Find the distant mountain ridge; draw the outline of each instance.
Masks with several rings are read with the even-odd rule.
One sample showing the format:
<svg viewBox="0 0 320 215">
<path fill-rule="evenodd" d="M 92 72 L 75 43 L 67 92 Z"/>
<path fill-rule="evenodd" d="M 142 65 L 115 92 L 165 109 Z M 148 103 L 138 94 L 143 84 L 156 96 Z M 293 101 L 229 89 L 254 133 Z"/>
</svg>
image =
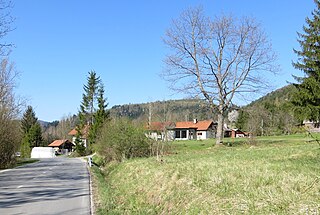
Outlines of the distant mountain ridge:
<svg viewBox="0 0 320 215">
<path fill-rule="evenodd" d="M 41 127 L 46 127 L 51 123 L 46 121 L 40 120 L 37 121 L 40 123 Z"/>
<path fill-rule="evenodd" d="M 111 117 L 117 118 L 121 117 L 125 117 L 135 121 L 142 122 L 147 122 L 151 117 L 151 121 L 188 121 L 196 118 L 200 120 L 209 119 L 213 119 L 214 115 L 208 106 L 206 102 L 202 100 L 192 99 L 182 99 L 180 100 L 173 100 L 150 102 L 151 103 L 133 104 L 119 105 L 113 106 L 110 110 Z"/>
</svg>

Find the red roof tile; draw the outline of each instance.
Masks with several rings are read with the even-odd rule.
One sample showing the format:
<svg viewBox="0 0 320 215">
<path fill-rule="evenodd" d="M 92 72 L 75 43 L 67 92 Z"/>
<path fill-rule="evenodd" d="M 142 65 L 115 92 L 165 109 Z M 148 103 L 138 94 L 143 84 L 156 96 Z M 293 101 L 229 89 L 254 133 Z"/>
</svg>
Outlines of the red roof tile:
<svg viewBox="0 0 320 215">
<path fill-rule="evenodd" d="M 87 137 L 88 135 L 90 125 L 84 125 L 86 126 L 82 129 L 82 133 L 83 137 Z M 68 134 L 68 135 L 72 136 L 76 136 L 77 134 L 77 129 L 75 128 L 71 130 Z"/>
<path fill-rule="evenodd" d="M 214 122 L 211 120 L 207 120 L 205 121 L 198 121 L 195 123 L 191 121 L 183 122 L 176 122 L 176 127 L 174 128 L 180 129 L 193 128 L 195 129 L 205 131 L 203 130 L 208 130 L 211 125 Z"/>
<path fill-rule="evenodd" d="M 54 147 L 58 147 L 67 142 L 71 142 L 69 140 L 65 139 L 61 140 L 56 140 L 54 141 L 50 144 L 47 146 Z"/>
</svg>

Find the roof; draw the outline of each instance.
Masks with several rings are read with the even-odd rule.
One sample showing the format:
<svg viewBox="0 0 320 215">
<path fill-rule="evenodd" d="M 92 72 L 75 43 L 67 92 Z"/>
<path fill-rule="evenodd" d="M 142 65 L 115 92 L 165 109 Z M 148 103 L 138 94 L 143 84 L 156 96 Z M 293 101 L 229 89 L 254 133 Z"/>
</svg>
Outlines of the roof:
<svg viewBox="0 0 320 215">
<path fill-rule="evenodd" d="M 89 130 L 90 125 L 85 125 L 83 129 L 82 130 L 82 135 L 83 137 L 87 137 Z M 72 136 L 76 136 L 77 134 L 77 129 L 75 128 L 71 130 L 68 134 L 68 135 Z"/>
<path fill-rule="evenodd" d="M 64 140 L 56 140 L 54 141 L 50 144 L 47 146 L 54 147 L 58 147 L 67 142 L 68 142 L 72 143 L 67 139 L 62 139 Z"/>
<path fill-rule="evenodd" d="M 195 124 L 193 121 L 181 122 L 176 122 L 176 127 L 174 128 L 179 129 L 184 129 L 188 128 L 188 129 L 192 128 L 198 130 L 208 130 L 211 125 L 212 125 L 213 121 L 211 120 L 207 120 L 205 121 L 197 121 Z"/>
<path fill-rule="evenodd" d="M 166 129 L 171 128 L 171 129 L 175 127 L 175 124 L 172 122 L 151 122 L 151 124 L 147 126 L 147 129 L 151 131 L 161 131 Z"/>
</svg>

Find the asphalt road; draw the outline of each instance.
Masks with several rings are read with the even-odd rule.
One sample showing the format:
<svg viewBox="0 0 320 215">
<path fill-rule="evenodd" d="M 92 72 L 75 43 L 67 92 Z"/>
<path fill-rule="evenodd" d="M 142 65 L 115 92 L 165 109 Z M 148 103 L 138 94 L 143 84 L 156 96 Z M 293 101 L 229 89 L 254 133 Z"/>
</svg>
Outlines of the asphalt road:
<svg viewBox="0 0 320 215">
<path fill-rule="evenodd" d="M 43 159 L 39 162 L 31 164 L 26 166 L 0 172 L 0 215 L 18 215 L 22 214 L 43 215 L 55 214 L 90 215 L 89 177 L 85 162 L 77 158 L 72 159 L 66 158 L 55 158 L 51 159 Z"/>
</svg>

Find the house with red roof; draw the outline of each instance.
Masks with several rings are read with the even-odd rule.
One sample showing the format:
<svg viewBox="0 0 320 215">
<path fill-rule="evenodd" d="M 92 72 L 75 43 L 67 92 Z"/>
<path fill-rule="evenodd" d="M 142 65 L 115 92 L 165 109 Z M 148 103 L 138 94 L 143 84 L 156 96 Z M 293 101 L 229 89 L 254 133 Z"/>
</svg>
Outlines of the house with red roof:
<svg viewBox="0 0 320 215">
<path fill-rule="evenodd" d="M 52 142 L 52 143 L 48 145 L 48 147 L 52 147 L 55 150 L 56 154 L 65 154 L 72 151 L 72 149 L 74 145 L 72 142 L 67 139 L 63 139 L 61 140 L 56 140 Z"/>
<path fill-rule="evenodd" d="M 81 132 L 81 134 L 80 139 L 83 144 L 86 147 L 87 146 L 88 138 L 89 131 L 90 125 L 85 125 Z M 72 143 L 75 144 L 76 137 L 78 132 L 76 128 L 72 129 L 68 134 L 68 135 L 72 136 Z"/>
<path fill-rule="evenodd" d="M 192 139 L 201 140 L 211 138 L 215 138 L 216 131 L 216 127 L 217 123 L 215 123 L 211 120 L 199 121 L 196 118 L 192 121 L 178 122 L 175 123 L 171 122 L 152 122 L 146 126 L 147 131 L 148 131 L 146 135 L 151 138 L 157 140 L 188 140 Z"/>
<path fill-rule="evenodd" d="M 175 132 L 175 140 L 187 140 L 192 139 L 201 140 L 211 138 L 215 138 L 216 130 L 216 125 L 218 125 L 211 120 L 199 121 L 195 119 L 192 121 L 180 122 L 176 122 L 174 130 Z"/>
</svg>

